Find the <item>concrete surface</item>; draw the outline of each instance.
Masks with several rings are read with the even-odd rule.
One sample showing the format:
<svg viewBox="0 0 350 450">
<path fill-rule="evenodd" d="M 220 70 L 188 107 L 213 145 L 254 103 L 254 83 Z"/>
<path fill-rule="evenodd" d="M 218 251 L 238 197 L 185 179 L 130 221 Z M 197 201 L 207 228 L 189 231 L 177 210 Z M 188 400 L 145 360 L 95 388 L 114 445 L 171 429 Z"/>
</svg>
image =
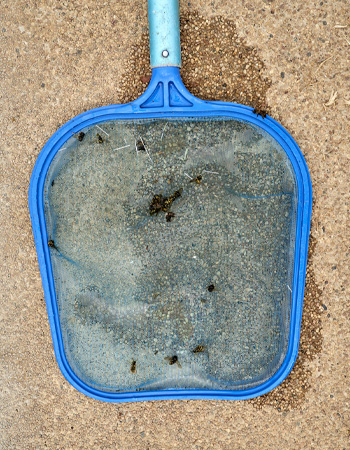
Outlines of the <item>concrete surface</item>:
<svg viewBox="0 0 350 450">
<path fill-rule="evenodd" d="M 147 2 L 107 1 L 103 2 L 4 0 L 1 6 L 1 168 L 1 289 L 1 448 L 6 449 L 289 449 L 350 449 L 348 395 L 349 350 L 347 344 L 349 336 L 349 151 L 350 75 L 349 71 L 350 23 L 347 1 L 287 1 L 279 0 L 222 1 L 196 0 L 180 3 L 183 29 L 184 57 L 198 50 L 197 58 L 184 61 L 183 76 L 190 89 L 204 98 L 216 98 L 262 105 L 289 130 L 301 147 L 310 169 L 314 192 L 312 255 L 308 270 L 308 285 L 299 359 L 289 378 L 275 391 L 257 400 L 244 402 L 200 401 L 172 401 L 120 404 L 105 404 L 85 397 L 66 382 L 55 361 L 28 210 L 27 195 L 31 171 L 42 146 L 61 124 L 85 110 L 122 101 L 145 88 L 143 78 L 149 61 L 138 62 L 147 54 Z M 216 45 L 210 31 L 222 45 L 219 58 L 212 52 L 200 51 L 201 40 L 208 30 L 206 47 Z M 220 63 L 226 86 L 219 90 L 217 68 Z M 238 62 L 240 52 L 253 67 L 241 68 Z M 196 25 L 186 32 L 184 20 L 187 16 Z M 232 29 L 232 42 L 227 34 Z"/>
</svg>

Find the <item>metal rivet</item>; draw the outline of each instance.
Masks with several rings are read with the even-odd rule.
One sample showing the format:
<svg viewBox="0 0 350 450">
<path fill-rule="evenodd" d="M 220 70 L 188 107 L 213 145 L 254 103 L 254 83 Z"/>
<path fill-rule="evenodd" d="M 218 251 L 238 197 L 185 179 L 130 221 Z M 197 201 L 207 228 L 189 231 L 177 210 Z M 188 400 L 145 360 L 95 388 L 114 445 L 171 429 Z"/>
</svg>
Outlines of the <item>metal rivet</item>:
<svg viewBox="0 0 350 450">
<path fill-rule="evenodd" d="M 170 55 L 169 54 L 168 50 L 163 50 L 162 52 L 162 56 L 165 58 L 166 58 Z"/>
</svg>

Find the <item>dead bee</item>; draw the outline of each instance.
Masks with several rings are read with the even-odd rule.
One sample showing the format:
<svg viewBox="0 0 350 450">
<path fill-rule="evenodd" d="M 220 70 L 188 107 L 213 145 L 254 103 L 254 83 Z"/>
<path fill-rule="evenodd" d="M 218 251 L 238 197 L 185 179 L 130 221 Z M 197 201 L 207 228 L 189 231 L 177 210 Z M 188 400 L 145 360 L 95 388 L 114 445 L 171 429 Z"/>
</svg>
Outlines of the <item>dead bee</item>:
<svg viewBox="0 0 350 450">
<path fill-rule="evenodd" d="M 167 212 L 168 212 L 172 204 L 175 199 L 181 196 L 182 192 L 182 187 L 181 189 L 174 192 L 174 194 L 173 194 L 168 197 L 164 197 L 160 194 L 158 195 L 154 195 L 149 207 L 150 215 L 158 214 L 160 211 Z"/>
<path fill-rule="evenodd" d="M 84 132 L 80 132 L 77 136 L 78 141 L 82 142 L 81 141 L 84 139 L 85 134 Z"/>
<path fill-rule="evenodd" d="M 192 349 L 192 353 L 200 353 L 205 351 L 206 350 L 206 346 L 202 345 L 198 345 L 193 351 Z"/>
<path fill-rule="evenodd" d="M 195 182 L 196 184 L 200 184 L 202 180 L 202 175 L 198 175 L 198 176 L 189 181 L 190 183 Z"/>
<path fill-rule="evenodd" d="M 50 248 L 54 248 L 54 249 L 58 250 L 54 242 L 54 240 L 50 240 L 48 241 L 48 245 Z"/>
<path fill-rule="evenodd" d="M 260 108 L 254 108 L 253 113 L 257 115 L 258 116 L 260 115 L 263 119 L 266 118 L 267 114 L 268 113 L 264 110 Z"/>
<path fill-rule="evenodd" d="M 169 361 L 169 365 L 172 365 L 176 363 L 179 368 L 181 368 L 181 365 L 179 361 L 178 362 L 178 357 L 175 355 L 171 357 L 165 357 L 164 359 Z"/>
<path fill-rule="evenodd" d="M 163 198 L 161 194 L 159 195 L 154 195 L 151 202 L 149 207 L 150 215 L 158 214 L 162 209 L 163 203 Z"/>
<path fill-rule="evenodd" d="M 171 195 L 170 197 L 163 198 L 162 211 L 165 212 L 169 211 L 170 208 L 174 199 Z"/>
<path fill-rule="evenodd" d="M 97 139 L 98 143 L 103 143 L 104 142 L 102 136 L 99 134 L 97 134 Z"/>
<path fill-rule="evenodd" d="M 52 180 L 51 186 L 54 186 L 54 180 Z"/>
<path fill-rule="evenodd" d="M 172 365 L 178 362 L 178 357 L 175 355 L 171 357 L 165 357 L 164 359 L 169 361 L 169 365 Z"/>
<path fill-rule="evenodd" d="M 131 369 L 129 370 L 133 373 L 137 372 L 136 371 L 136 362 L 134 359 L 131 364 Z"/>
<path fill-rule="evenodd" d="M 137 151 L 146 151 L 143 141 L 140 139 L 139 138 L 136 142 L 136 147 Z"/>
<path fill-rule="evenodd" d="M 215 289 L 215 288 L 214 284 L 212 284 L 208 286 L 207 289 L 209 292 L 213 292 Z"/>
<path fill-rule="evenodd" d="M 174 198 L 172 199 L 175 199 L 181 196 L 183 191 L 183 188 L 178 189 L 180 190 L 175 191 L 172 197 Z"/>
<path fill-rule="evenodd" d="M 166 216 L 166 220 L 167 222 L 171 222 L 172 218 L 176 216 L 175 215 L 173 212 L 168 212 Z"/>
</svg>

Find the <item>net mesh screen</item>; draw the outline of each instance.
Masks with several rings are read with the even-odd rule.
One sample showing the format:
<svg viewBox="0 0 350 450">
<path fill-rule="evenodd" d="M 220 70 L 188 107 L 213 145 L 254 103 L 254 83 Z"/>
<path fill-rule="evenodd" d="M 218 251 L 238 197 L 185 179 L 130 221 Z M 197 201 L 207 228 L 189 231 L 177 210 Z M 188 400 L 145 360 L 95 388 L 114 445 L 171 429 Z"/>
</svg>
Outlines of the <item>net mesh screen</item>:
<svg viewBox="0 0 350 450">
<path fill-rule="evenodd" d="M 94 125 L 71 137 L 56 154 L 47 173 L 44 190 L 45 215 L 64 349 L 71 368 L 87 385 L 109 392 L 164 389 L 243 389 L 255 386 L 270 378 L 279 368 L 286 354 L 289 336 L 291 296 L 293 285 L 294 245 L 296 222 L 297 187 L 291 163 L 278 143 L 257 127 L 227 118 L 218 118 L 110 121 Z"/>
</svg>

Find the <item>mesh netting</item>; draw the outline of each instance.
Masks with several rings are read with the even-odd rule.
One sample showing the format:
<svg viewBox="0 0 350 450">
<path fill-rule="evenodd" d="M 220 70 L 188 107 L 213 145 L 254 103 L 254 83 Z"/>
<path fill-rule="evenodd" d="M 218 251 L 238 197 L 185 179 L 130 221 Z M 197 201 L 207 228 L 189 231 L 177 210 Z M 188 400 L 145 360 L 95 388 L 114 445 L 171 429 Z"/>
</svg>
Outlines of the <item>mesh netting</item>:
<svg viewBox="0 0 350 450">
<path fill-rule="evenodd" d="M 288 348 L 291 295 L 293 286 L 294 245 L 297 193 L 293 168 L 283 149 L 265 132 L 246 123 L 221 117 L 193 119 L 109 121 L 92 126 L 71 137 L 55 156 L 47 174 L 44 192 L 46 221 L 64 348 L 68 362 L 77 375 L 90 386 L 110 392 L 180 388 L 223 389 L 242 389 L 255 386 L 270 378 L 280 367 Z"/>
</svg>

